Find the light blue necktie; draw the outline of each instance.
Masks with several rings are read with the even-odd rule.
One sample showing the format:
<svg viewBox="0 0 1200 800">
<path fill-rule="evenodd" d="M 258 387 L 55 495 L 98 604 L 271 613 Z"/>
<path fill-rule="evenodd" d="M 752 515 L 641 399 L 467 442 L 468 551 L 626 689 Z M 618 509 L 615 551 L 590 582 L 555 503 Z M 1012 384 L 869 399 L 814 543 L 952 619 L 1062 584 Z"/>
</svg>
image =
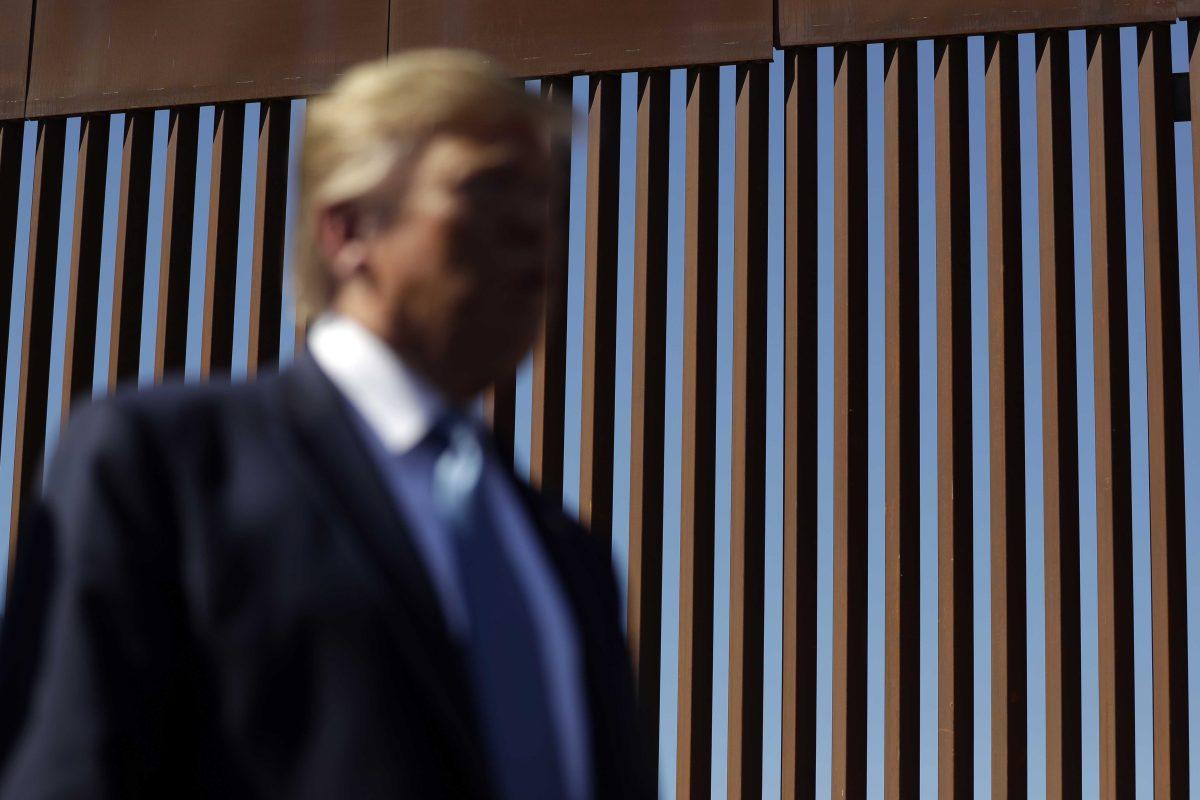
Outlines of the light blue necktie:
<svg viewBox="0 0 1200 800">
<path fill-rule="evenodd" d="M 453 542 L 458 578 L 469 620 L 469 633 L 465 647 L 475 702 L 496 790 L 506 800 L 539 800 L 566 796 L 561 761 L 556 742 L 536 627 L 511 559 L 500 538 L 482 485 L 487 456 L 475 430 L 468 423 L 446 416 L 417 447 L 400 458 L 402 468 L 416 470 L 419 477 L 429 479 L 432 504 Z"/>
</svg>

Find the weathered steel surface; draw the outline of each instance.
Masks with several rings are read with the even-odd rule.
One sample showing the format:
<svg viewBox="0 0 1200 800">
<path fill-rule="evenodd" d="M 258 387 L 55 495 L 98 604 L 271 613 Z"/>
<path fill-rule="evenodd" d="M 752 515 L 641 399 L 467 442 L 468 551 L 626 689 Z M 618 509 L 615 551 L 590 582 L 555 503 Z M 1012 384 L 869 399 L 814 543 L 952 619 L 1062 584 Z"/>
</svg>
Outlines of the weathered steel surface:
<svg viewBox="0 0 1200 800">
<path fill-rule="evenodd" d="M 479 49 L 493 56 L 517 77 L 556 75 L 582 71 L 607 71 L 769 59 L 772 45 L 772 3 L 768 0 L 625 0 L 512 0 L 503 3 L 480 0 L 391 0 L 390 51 L 423 46 L 462 46 Z"/>
<path fill-rule="evenodd" d="M 1177 0 L 779 0 L 777 11 L 777 41 L 783 46 L 934 37 L 967 34 L 1120 24 L 1175 19 Z M 1200 0 L 1188 1 L 1200 14 Z"/>
<path fill-rule="evenodd" d="M 259 370 L 275 368 L 279 361 L 285 248 L 285 233 L 290 134 L 291 101 L 277 100 L 261 104 L 259 128 L 251 295 L 250 308 L 249 343 L 247 348 L 248 372 L 253 375 Z"/>
<path fill-rule="evenodd" d="M 973 759 L 974 672 L 973 657 L 973 508 L 971 314 L 971 228 L 969 196 L 971 189 L 968 116 L 968 72 L 966 39 L 938 40 L 935 58 L 935 141 L 937 261 L 938 533 L 938 699 L 939 708 L 938 781 L 940 798 L 970 797 L 974 790 Z"/>
<path fill-rule="evenodd" d="M 569 239 L 571 146 L 570 137 L 560 136 L 552 144 L 551 156 L 556 168 L 556 178 L 551 192 L 550 209 L 552 228 L 547 257 L 548 289 L 540 339 L 532 354 L 532 402 L 530 472 L 531 481 L 551 500 L 561 501 L 563 489 L 568 274 L 569 270 Z M 551 102 L 570 109 L 572 100 L 572 81 L 569 77 L 542 81 L 541 95 Z"/>
<path fill-rule="evenodd" d="M 199 137 L 199 110 L 192 107 L 170 111 L 168 141 L 165 160 L 165 172 L 155 368 L 155 380 L 183 373 L 186 363 L 189 294 L 194 220 L 194 205 Z"/>
<path fill-rule="evenodd" d="M 110 131 L 110 116 L 94 115 L 81 119 L 78 153 L 73 235 L 70 267 L 62 384 L 62 415 L 66 417 L 72 405 L 90 398 L 92 393 L 98 310 L 100 270 Z"/>
<path fill-rule="evenodd" d="M 732 800 L 762 797 L 764 596 L 766 440 L 768 183 L 769 123 L 768 64 L 738 65 L 734 155 L 735 164 L 733 252 L 734 278 L 731 465 L 729 696 L 727 796 Z"/>
<path fill-rule="evenodd" d="M 593 534 L 609 539 L 612 533 L 613 473 L 612 466 L 614 453 L 616 328 L 618 263 L 617 258 L 620 167 L 620 132 L 621 78 L 617 74 L 591 77 L 588 119 L 587 176 L 582 367 L 579 510 L 580 518 Z"/>
<path fill-rule="evenodd" d="M 918 124 L 917 47 L 915 42 L 888 43 L 884 55 L 885 241 L 886 427 L 885 600 L 885 797 L 890 798 L 917 797 L 920 791 L 920 546 L 920 470 L 913 467 L 920 462 L 920 293 L 919 178 L 917 152 Z"/>
<path fill-rule="evenodd" d="M 1130 391 L 1126 227 L 1119 30 L 1111 29 L 1088 33 L 1088 98 L 1091 205 L 1096 463 L 1099 731 L 1099 781 L 1102 800 L 1132 797 L 1135 791 L 1135 733 L 1130 406 Z"/>
<path fill-rule="evenodd" d="M 501 457 L 512 463 L 514 455 L 516 412 L 516 375 L 510 375 L 494 383 L 485 393 L 484 404 L 485 417 L 491 427 L 496 448 Z"/>
<path fill-rule="evenodd" d="M 995 797 L 1007 797 L 1024 789 L 1026 782 L 1027 744 L 1027 708 L 1025 542 L 1026 501 L 1024 491 L 1024 357 L 1022 287 L 1021 160 L 1017 47 L 1016 35 L 1005 34 L 988 38 L 985 43 L 985 70 L 988 214 L 988 268 L 991 536 L 992 787 Z"/>
<path fill-rule="evenodd" d="M 711 66 L 688 70 L 685 163 L 686 176 L 684 266 L 679 618 L 678 721 L 676 796 L 680 798 L 706 798 L 711 788 L 714 575 L 716 447 L 717 251 L 719 104 L 719 71 Z"/>
<path fill-rule="evenodd" d="M 122 168 L 119 192 L 113 291 L 112 300 L 108 389 L 113 392 L 119 383 L 136 384 L 139 376 L 149 207 L 152 160 L 154 113 L 149 111 L 140 111 L 126 115 L 122 148 Z"/>
<path fill-rule="evenodd" d="M 10 518 L 10 560 L 18 542 L 18 536 L 40 494 L 47 419 L 55 288 L 57 272 L 65 143 L 65 119 L 38 122 L 32 182 L 21 352 L 13 462 L 13 483 Z"/>
<path fill-rule="evenodd" d="M 636 186 L 632 368 L 629 511 L 628 638 L 637 678 L 637 693 L 642 736 L 648 765 L 658 763 L 661 650 L 664 467 L 665 459 L 665 378 L 667 370 L 668 227 L 670 73 L 664 69 L 640 74 L 637 99 Z"/>
<path fill-rule="evenodd" d="M 186 0 L 42 0 L 37 7 L 30 72 L 28 113 L 34 116 L 303 95 L 320 91 L 354 62 L 386 54 L 388 0 L 254 0 L 209 0 L 199 3 Z"/>
<path fill-rule="evenodd" d="M 1147 396 L 1153 672 L 1154 788 L 1158 798 L 1186 796 L 1189 784 L 1186 545 L 1186 479 L 1184 465 L 1180 294 L 1173 96 L 1169 25 L 1156 25 L 1139 29 L 1138 78 L 1140 114 L 1147 374 Z"/>
<path fill-rule="evenodd" d="M 24 137 L 24 124 L 19 121 L 0 123 L 0 308 L 10 308 L 13 288 L 13 264 L 16 246 L 21 180 L 21 166 Z M 8 326 L 0 326 L 0 351 L 7 358 L 9 335 Z M 10 387 L 0 380 L 0 403 Z"/>
<path fill-rule="evenodd" d="M 242 174 L 245 107 L 242 103 L 219 105 L 215 110 L 213 123 L 206 265 L 201 371 L 204 376 L 229 374 L 232 366 L 239 210 Z"/>
<path fill-rule="evenodd" d="M 1046 796 L 1073 799 L 1081 797 L 1081 687 L 1078 433 L 1076 384 L 1074 224 L 1071 149 L 1071 114 L 1068 33 L 1058 31 L 1038 36 L 1036 77 L 1041 270 L 1045 595 L 1046 621 Z"/>
<path fill-rule="evenodd" d="M 861 797 L 866 795 L 867 744 L 867 494 L 868 458 L 868 257 L 866 237 L 862 235 L 868 220 L 867 55 L 863 45 L 850 45 L 834 49 L 834 245 L 833 582 L 832 791 L 834 797 Z"/>
<path fill-rule="evenodd" d="M 784 798 L 812 798 L 815 791 L 816 757 L 817 572 L 818 434 L 818 340 L 817 281 L 818 245 L 817 198 L 818 172 L 817 51 L 813 48 L 800 48 L 785 55 L 784 249 L 785 253 L 784 343 L 783 582 L 783 627 L 781 736 L 782 764 L 781 790 Z"/>
<path fill-rule="evenodd" d="M 30 30 L 33 0 L 0 0 L 0 120 L 21 118 L 24 114 L 29 48 Z"/>
</svg>

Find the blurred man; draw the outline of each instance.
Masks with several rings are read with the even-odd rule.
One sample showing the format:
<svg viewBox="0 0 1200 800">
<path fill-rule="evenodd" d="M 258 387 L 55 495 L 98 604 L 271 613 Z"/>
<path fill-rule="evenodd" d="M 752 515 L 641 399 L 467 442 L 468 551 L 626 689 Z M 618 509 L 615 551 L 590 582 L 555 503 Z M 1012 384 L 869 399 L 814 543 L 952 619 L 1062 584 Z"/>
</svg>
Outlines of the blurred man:
<svg viewBox="0 0 1200 800">
<path fill-rule="evenodd" d="M 570 798 L 630 797 L 648 794 L 636 758 L 631 685 L 608 552 L 516 478 L 466 408 L 485 387 L 512 372 L 534 341 L 544 305 L 550 146 L 555 113 L 471 54 L 430 50 L 359 68 L 310 105 L 304 145 L 297 285 L 301 306 L 314 316 L 305 352 L 283 373 L 245 384 L 163 388 L 98 403 L 71 420 L 48 478 L 46 496 L 24 538 L 6 636 L 12 675 L 24 675 L 23 708 L 0 738 L 3 797 L 19 800 L 55 797 Z"/>
</svg>

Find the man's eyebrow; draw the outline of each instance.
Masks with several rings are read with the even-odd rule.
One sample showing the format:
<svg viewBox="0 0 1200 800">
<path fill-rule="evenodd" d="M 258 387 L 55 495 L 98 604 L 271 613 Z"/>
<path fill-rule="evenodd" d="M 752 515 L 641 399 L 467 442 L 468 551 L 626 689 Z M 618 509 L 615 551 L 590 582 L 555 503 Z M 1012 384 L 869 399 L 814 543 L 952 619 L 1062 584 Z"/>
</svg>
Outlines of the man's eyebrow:
<svg viewBox="0 0 1200 800">
<path fill-rule="evenodd" d="M 507 160 L 481 164 L 463 173 L 459 181 L 459 185 L 466 187 L 495 178 L 518 177 L 525 175 L 525 171 L 519 158 L 515 157 Z M 529 182 L 544 182 L 543 178 L 539 175 L 528 173 Z"/>
</svg>

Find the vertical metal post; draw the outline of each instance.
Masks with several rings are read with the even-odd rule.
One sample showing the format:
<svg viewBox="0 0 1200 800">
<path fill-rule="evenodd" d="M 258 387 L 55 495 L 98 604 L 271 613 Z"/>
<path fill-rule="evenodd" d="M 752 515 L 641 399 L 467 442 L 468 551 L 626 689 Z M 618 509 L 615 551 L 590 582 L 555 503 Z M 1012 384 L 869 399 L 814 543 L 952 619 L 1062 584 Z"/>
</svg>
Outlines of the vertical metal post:
<svg viewBox="0 0 1200 800">
<path fill-rule="evenodd" d="M 784 798 L 812 798 L 815 793 L 816 746 L 817 552 L 817 344 L 818 340 L 817 219 L 818 150 L 817 145 L 817 49 L 803 48 L 785 53 L 784 249 L 785 253 L 784 341 L 784 395 L 783 626 L 781 739 L 782 771 L 781 790 Z"/>
<path fill-rule="evenodd" d="M 247 351 L 248 372 L 251 376 L 262 369 L 273 368 L 279 361 L 287 200 L 287 185 L 290 137 L 291 100 L 268 100 L 261 104 L 258 144 L 254 241 L 250 306 L 249 342 Z"/>
<path fill-rule="evenodd" d="M 498 381 L 488 389 L 485 398 L 485 409 L 487 421 L 491 427 L 494 441 L 500 455 L 511 464 L 514 458 L 516 414 L 516 375 L 510 375 Z"/>
<path fill-rule="evenodd" d="M 21 165 L 24 135 L 24 121 L 0 122 L 0 308 L 11 308 L 13 284 L 13 268 L 17 231 L 21 177 Z M 9 341 L 8 325 L 0 325 L 0 362 L 5 368 L 5 377 L 0 382 L 0 404 L 10 389 L 7 379 L 7 357 Z M 16 530 L 11 521 L 16 518 L 15 503 L 10 507 L 9 550 L 6 554 L 10 591 L 13 584 L 13 576 Z M 14 485 L 14 493 L 19 488 Z"/>
<path fill-rule="evenodd" d="M 66 319 L 61 408 L 63 420 L 67 417 L 72 406 L 91 397 L 93 386 L 99 292 L 99 280 L 110 131 L 110 117 L 106 114 L 84 116 L 80 122 L 74 220 Z"/>
<path fill-rule="evenodd" d="M 1017 43 L 1015 34 L 991 35 L 985 41 L 987 126 L 989 362 L 990 416 L 992 659 L 992 787 L 997 798 L 1026 791 L 1026 669 L 1026 651 L 1023 322 L 1022 303 L 1021 161 Z"/>
<path fill-rule="evenodd" d="M 555 168 L 555 183 L 551 188 L 550 213 L 552 228 L 548 257 L 548 290 L 541 337 L 533 352 L 533 375 L 530 470 L 532 483 L 550 498 L 561 501 L 563 485 L 567 304 L 569 265 L 569 242 L 571 139 L 569 130 L 565 135 L 556 137 L 552 144 L 551 158 Z M 543 79 L 541 89 L 543 97 L 565 109 L 572 108 L 572 79 L 568 77 Z"/>
<path fill-rule="evenodd" d="M 974 686 L 973 675 L 973 495 L 972 428 L 970 175 L 967 44 L 961 37 L 936 42 L 935 103 L 935 132 L 937 245 L 938 485 L 939 797 L 966 798 L 974 795 L 973 759 Z"/>
<path fill-rule="evenodd" d="M 20 120 L 0 123 L 0 308 L 10 308 L 12 299 L 14 262 L 18 219 L 21 176 L 21 166 L 25 123 Z M 7 360 L 9 336 L 8 326 L 0 325 L 0 363 Z M 0 380 L 0 402 L 2 402 L 8 388 L 5 380 Z"/>
<path fill-rule="evenodd" d="M 1138 29 L 1138 74 L 1142 162 L 1142 204 L 1145 283 L 1149 456 L 1154 732 L 1154 782 L 1156 798 L 1185 797 L 1188 792 L 1188 708 L 1185 477 L 1183 446 L 1179 276 L 1174 140 L 1174 114 L 1169 25 L 1157 24 Z"/>
<path fill-rule="evenodd" d="M 547 279 L 546 314 L 541 327 L 541 337 L 533 352 L 533 420 L 530 424 L 529 477 L 549 498 L 563 498 L 563 435 L 566 386 L 566 286 L 570 269 L 570 241 L 567 233 L 571 214 L 571 138 L 569 129 L 551 143 L 551 160 L 555 170 L 550 202 L 551 239 L 546 258 Z M 571 109 L 571 78 L 548 78 L 541 81 L 541 96 L 565 109 Z"/>
<path fill-rule="evenodd" d="M 1189 65 L 1188 70 L 1189 102 L 1192 142 L 1193 172 L 1193 188 L 1196 198 L 1200 201 L 1200 45 L 1200 20 L 1190 18 L 1187 22 Z M 1200 202 L 1195 202 L 1196 219 L 1200 222 Z M 1200 278 L 1200 262 L 1197 267 Z M 1200 230 L 1200 225 L 1195 229 Z"/>
<path fill-rule="evenodd" d="M 189 297 L 199 128 L 199 110 L 195 107 L 171 109 L 165 163 L 165 175 L 155 367 L 155 379 L 160 382 L 166 375 L 183 373 L 186 361 Z"/>
<path fill-rule="evenodd" d="M 717 260 L 718 145 L 719 125 L 719 74 L 716 67 L 689 68 L 685 165 L 686 170 L 682 408 L 679 639 L 677 797 L 693 800 L 709 797 L 711 787 L 714 540 Z"/>
<path fill-rule="evenodd" d="M 735 117 L 733 375 L 731 469 L 729 698 L 727 786 L 729 798 L 759 798 L 762 794 L 762 765 L 764 596 L 767 301 L 767 220 L 769 65 L 762 62 L 738 65 Z"/>
<path fill-rule="evenodd" d="M 817 48 L 792 49 L 785 55 L 784 224 L 784 615 L 784 650 L 781 729 L 782 795 L 786 798 L 812 798 L 816 791 L 817 493 L 817 159 Z"/>
<path fill-rule="evenodd" d="M 615 359 L 618 215 L 619 207 L 621 79 L 620 74 L 602 74 L 591 77 L 588 119 L 588 153 L 584 295 L 584 311 L 579 510 L 581 519 L 596 536 L 611 538 L 613 483 L 614 381 Z"/>
<path fill-rule="evenodd" d="M 1130 431 L 1130 389 L 1123 130 L 1119 29 L 1103 29 L 1088 32 L 1088 100 L 1090 155 L 1096 460 L 1099 731 L 1100 790 L 1103 800 L 1131 797 L 1135 790 L 1135 732 Z"/>
<path fill-rule="evenodd" d="M 669 192 L 670 73 L 664 69 L 639 74 L 635 231 L 630 481 L 628 618 L 627 631 L 636 672 L 641 734 L 646 743 L 648 765 L 657 765 L 658 753 L 661 638 L 664 453 L 666 346 L 668 196 Z"/>
<path fill-rule="evenodd" d="M 1042 381 L 1046 646 L 1046 789 L 1048 797 L 1079 798 L 1081 793 L 1081 659 L 1080 646 L 1078 416 L 1076 386 L 1074 218 L 1073 213 L 1069 44 L 1065 30 L 1037 36 L 1037 117 L 1041 271 Z"/>
<path fill-rule="evenodd" d="M 229 374 L 232 362 L 236 270 L 245 111 L 244 104 L 232 103 L 215 107 L 211 163 L 210 206 L 209 211 L 201 371 L 205 377 Z"/>
<path fill-rule="evenodd" d="M 920 423 L 919 168 L 917 138 L 917 54 L 915 41 L 885 45 L 884 66 L 884 121 L 886 320 L 886 425 L 885 610 L 886 620 L 885 687 L 885 796 L 889 798 L 916 797 L 920 789 L 920 503 Z"/>
<path fill-rule="evenodd" d="M 19 383 L 13 469 L 14 480 L 10 518 L 10 569 L 22 524 L 39 492 L 46 431 L 54 299 L 57 267 L 60 210 L 65 146 L 65 118 L 38 121 L 33 181 Z"/>
<path fill-rule="evenodd" d="M 834 49 L 834 288 L 833 535 L 833 701 L 832 784 L 834 797 L 864 797 L 866 792 L 867 684 L 867 612 L 868 354 L 868 260 L 866 231 L 868 222 L 866 46 L 845 44 Z"/>
<path fill-rule="evenodd" d="M 116 242 L 109 369 L 109 391 L 114 391 L 119 383 L 138 381 L 142 326 L 142 304 L 144 287 L 154 120 L 154 111 L 129 111 L 125 119 Z"/>
</svg>

